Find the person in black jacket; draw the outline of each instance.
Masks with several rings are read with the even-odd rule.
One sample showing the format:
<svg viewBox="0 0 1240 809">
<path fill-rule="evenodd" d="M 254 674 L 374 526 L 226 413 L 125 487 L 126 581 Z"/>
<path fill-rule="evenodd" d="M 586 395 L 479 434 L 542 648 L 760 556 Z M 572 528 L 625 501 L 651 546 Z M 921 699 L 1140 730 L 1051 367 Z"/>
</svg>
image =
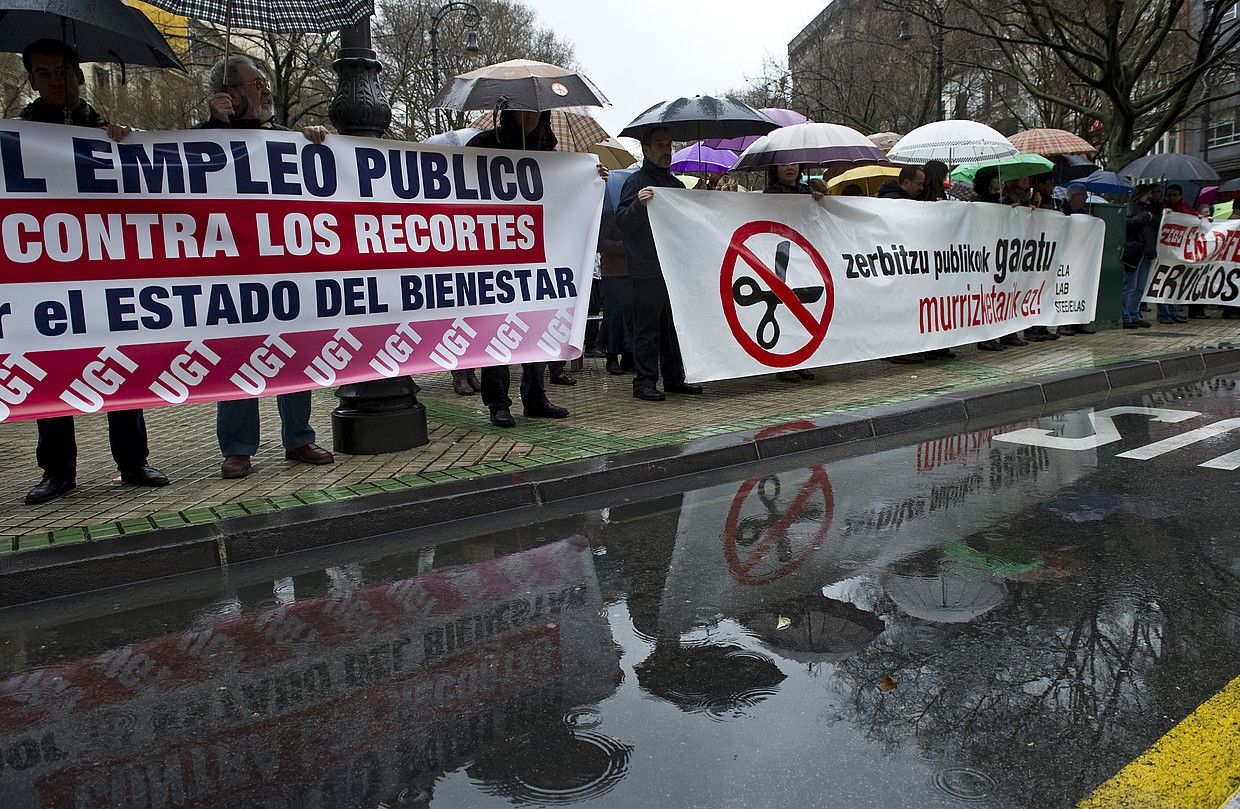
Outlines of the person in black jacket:
<svg viewBox="0 0 1240 809">
<path fill-rule="evenodd" d="M 1125 253 L 1129 253 L 1128 244 L 1134 245 L 1132 252 L 1135 264 L 1125 264 L 1122 312 L 1123 328 L 1147 328 L 1152 325 L 1140 316 L 1141 301 L 1157 252 L 1157 241 L 1162 211 L 1159 187 L 1153 184 L 1144 183 L 1137 186 L 1131 194 L 1126 213 L 1126 242 Z"/>
<path fill-rule="evenodd" d="M 901 170 L 897 178 L 887 180 L 879 187 L 877 197 L 884 199 L 902 199 L 917 200 L 922 191 L 925 181 L 925 172 L 920 166 L 906 165 Z"/>
<path fill-rule="evenodd" d="M 498 125 L 475 136 L 466 146 L 472 148 L 548 151 L 555 151 L 557 139 L 551 127 L 549 111 L 529 111 L 504 109 L 500 113 Z M 520 393 L 524 416 L 541 418 L 566 418 L 569 414 L 568 410 L 549 401 L 543 383 L 544 371 L 550 364 L 553 383 L 565 385 L 575 384 L 576 380 L 565 372 L 563 362 L 547 363 L 546 362 L 523 363 Z M 510 374 L 508 365 L 484 367 L 481 372 L 481 393 L 483 401 L 489 409 L 491 422 L 498 427 L 514 427 L 516 422 L 511 413 Z M 600 176 L 606 177 L 606 170 L 600 166 Z"/>
<path fill-rule="evenodd" d="M 668 128 L 658 127 L 644 133 L 641 139 L 644 160 L 641 167 L 626 179 L 617 211 L 617 221 L 624 236 L 624 244 L 633 291 L 633 350 L 636 373 L 633 384 L 633 397 L 645 401 L 663 401 L 666 395 L 656 387 L 661 372 L 666 392 L 695 395 L 703 392 L 701 386 L 687 384 L 679 346 L 676 336 L 669 296 L 654 242 L 646 207 L 658 188 L 685 188 L 680 180 L 671 174 L 672 138 Z"/>
<path fill-rule="evenodd" d="M 207 100 L 211 116 L 195 128 L 257 129 L 275 131 L 290 131 L 274 121 L 274 98 L 268 78 L 248 56 L 234 55 L 212 67 L 209 79 L 214 94 Z M 260 438 L 259 400 L 250 398 L 217 402 L 217 439 L 222 453 L 221 478 L 228 479 L 245 477 L 252 471 L 251 457 L 257 452 Z M 309 390 L 277 395 L 277 407 L 281 421 L 282 442 L 286 459 L 314 465 L 334 464 L 334 454 L 315 443 L 316 434 L 309 421 L 313 402 Z M 328 133 L 323 126 L 308 126 L 301 131 L 313 143 L 322 143 Z"/>
<path fill-rule="evenodd" d="M 20 119 L 55 124 L 65 124 L 106 130 L 113 140 L 122 140 L 131 130 L 108 122 L 80 95 L 85 79 L 80 67 L 77 52 L 65 43 L 56 40 L 44 39 L 32 43 L 23 51 L 22 59 L 30 84 L 39 97 L 21 111 Z M 25 503 L 33 505 L 50 501 L 75 489 L 77 449 L 73 416 L 37 419 L 38 439 L 35 458 L 43 473 L 42 479 L 25 495 Z M 113 457 L 125 483 L 150 487 L 162 487 L 170 482 L 165 475 L 147 464 L 149 451 L 146 429 L 142 409 L 113 410 L 107 413 L 109 441 Z"/>
</svg>

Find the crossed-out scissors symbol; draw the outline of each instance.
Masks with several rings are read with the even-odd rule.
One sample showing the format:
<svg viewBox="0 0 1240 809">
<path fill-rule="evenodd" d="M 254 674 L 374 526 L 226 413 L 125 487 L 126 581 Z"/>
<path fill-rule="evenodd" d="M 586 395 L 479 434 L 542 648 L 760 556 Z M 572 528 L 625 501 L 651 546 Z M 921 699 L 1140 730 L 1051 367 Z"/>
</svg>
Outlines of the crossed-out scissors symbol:
<svg viewBox="0 0 1240 809">
<path fill-rule="evenodd" d="M 761 479 L 756 486 L 756 492 L 767 514 L 760 516 L 752 516 L 742 520 L 737 529 L 737 546 L 744 548 L 751 548 L 757 545 L 785 516 L 780 507 L 781 484 L 778 476 L 768 476 Z M 795 521 L 821 519 L 825 511 L 815 505 L 805 504 L 797 515 L 792 515 Z M 784 562 L 792 550 L 787 535 L 781 537 L 776 546 L 777 556 Z"/>
<path fill-rule="evenodd" d="M 770 349 L 778 344 L 780 333 L 780 327 L 776 314 L 783 302 L 774 291 L 761 288 L 753 278 L 743 275 L 735 281 L 732 287 L 732 295 L 735 302 L 743 307 L 761 303 L 765 304 L 766 310 L 757 328 L 756 341 L 763 349 Z M 781 282 L 786 280 L 790 256 L 791 241 L 784 240 L 777 245 L 775 257 L 775 272 Z M 824 287 L 793 287 L 792 292 L 801 303 L 814 303 L 823 296 Z"/>
</svg>

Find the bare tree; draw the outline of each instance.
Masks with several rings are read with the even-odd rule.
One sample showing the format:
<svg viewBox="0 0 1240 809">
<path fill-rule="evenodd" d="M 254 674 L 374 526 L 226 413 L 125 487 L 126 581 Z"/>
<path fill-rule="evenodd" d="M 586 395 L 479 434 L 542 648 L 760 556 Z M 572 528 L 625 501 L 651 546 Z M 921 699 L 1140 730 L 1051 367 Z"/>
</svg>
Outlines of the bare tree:
<svg viewBox="0 0 1240 809">
<path fill-rule="evenodd" d="M 1210 70 L 1235 69 L 1240 28 L 1226 20 L 1234 4 L 1175 0 L 953 0 L 951 5 L 963 13 L 941 21 L 943 0 L 884 0 L 888 5 L 956 33 L 972 37 L 976 45 L 962 61 L 971 67 L 1002 75 L 1024 91 L 1049 117 L 1036 123 L 1069 122 L 1093 137 L 1116 167 L 1147 153 L 1164 134 L 1207 104 L 1240 94 L 1240 84 L 1230 82 L 1205 89 L 1203 78 Z"/>
</svg>

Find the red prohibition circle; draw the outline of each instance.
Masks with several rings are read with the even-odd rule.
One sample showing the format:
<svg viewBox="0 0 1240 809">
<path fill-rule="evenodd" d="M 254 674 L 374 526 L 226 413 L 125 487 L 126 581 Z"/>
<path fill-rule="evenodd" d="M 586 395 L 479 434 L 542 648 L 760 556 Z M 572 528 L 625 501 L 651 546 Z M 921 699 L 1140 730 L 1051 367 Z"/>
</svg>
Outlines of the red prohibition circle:
<svg viewBox="0 0 1240 809">
<path fill-rule="evenodd" d="M 798 569 L 820 548 L 830 529 L 834 512 L 833 493 L 828 474 L 822 466 L 813 466 L 808 480 L 803 484 L 787 510 L 761 539 L 757 546 L 743 560 L 737 542 L 743 505 L 761 479 L 755 478 L 745 481 L 738 490 L 726 520 L 724 534 L 724 553 L 730 572 L 738 583 L 748 586 L 765 585 L 781 579 Z M 762 560 L 772 554 L 811 497 L 820 491 L 823 496 L 825 513 L 820 527 L 815 533 L 810 544 L 795 557 L 769 572 L 756 575 L 752 572 Z"/>
<path fill-rule="evenodd" d="M 747 223 L 738 228 L 732 236 L 722 262 L 720 276 L 720 292 L 724 314 L 735 340 L 746 353 L 768 367 L 785 368 L 800 364 L 813 355 L 825 337 L 832 317 L 834 305 L 834 290 L 832 276 L 824 259 L 807 239 L 788 225 L 779 222 L 759 220 Z M 743 261 L 762 279 L 809 332 L 810 338 L 806 344 L 788 353 L 773 352 L 760 346 L 741 324 L 732 291 L 738 261 Z M 744 244 L 751 236 L 769 233 L 782 237 L 798 245 L 810 258 L 824 283 L 824 307 L 821 318 L 815 318 L 796 297 L 790 286 L 784 282 Z"/>
</svg>

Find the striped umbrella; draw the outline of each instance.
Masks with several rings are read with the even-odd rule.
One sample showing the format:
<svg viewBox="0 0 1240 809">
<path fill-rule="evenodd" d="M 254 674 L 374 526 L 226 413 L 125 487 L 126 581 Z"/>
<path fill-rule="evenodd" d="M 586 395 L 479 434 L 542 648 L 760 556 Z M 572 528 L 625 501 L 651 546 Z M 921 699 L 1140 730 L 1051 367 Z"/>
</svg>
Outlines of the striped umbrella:
<svg viewBox="0 0 1240 809">
<path fill-rule="evenodd" d="M 1008 139 L 1022 153 L 1046 156 L 1063 155 L 1090 155 L 1096 153 L 1096 148 L 1079 136 L 1061 129 L 1040 128 L 1027 130 L 1016 134 Z"/>
<path fill-rule="evenodd" d="M 592 147 L 609 139 L 609 135 L 593 117 L 585 113 L 560 108 L 550 110 L 550 124 L 557 141 L 556 151 L 585 153 Z M 493 111 L 479 115 L 469 125 L 482 130 L 493 129 L 496 125 Z"/>
</svg>

